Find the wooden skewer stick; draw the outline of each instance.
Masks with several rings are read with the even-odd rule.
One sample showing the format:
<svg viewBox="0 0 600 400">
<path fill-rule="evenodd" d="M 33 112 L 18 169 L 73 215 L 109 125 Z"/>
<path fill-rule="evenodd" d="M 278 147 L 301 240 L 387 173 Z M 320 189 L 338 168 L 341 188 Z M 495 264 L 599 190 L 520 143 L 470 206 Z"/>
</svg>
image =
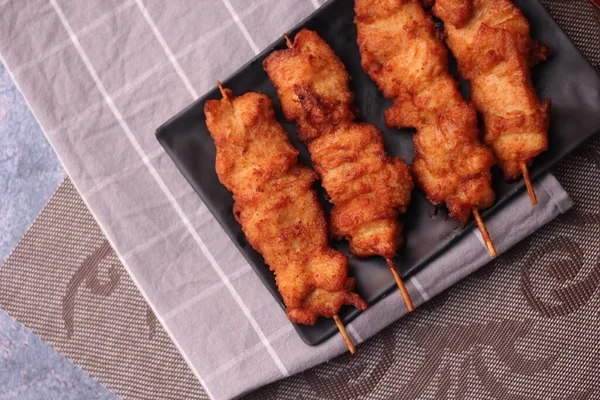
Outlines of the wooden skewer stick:
<svg viewBox="0 0 600 400">
<path fill-rule="evenodd" d="M 521 161 L 520 164 L 520 169 L 521 169 L 526 186 L 530 201 L 532 205 L 537 205 L 538 203 L 537 197 L 535 192 L 533 186 L 529 173 L 527 165 L 525 161 Z"/>
<path fill-rule="evenodd" d="M 227 93 L 223 87 L 220 81 L 218 79 L 216 83 L 220 91 L 223 98 L 223 99 L 228 100 L 229 98 L 228 94 Z"/>
<path fill-rule="evenodd" d="M 414 307 L 412 301 L 408 292 L 403 282 L 396 269 L 395 265 L 392 260 L 386 258 L 386 260 L 399 289 L 403 299 L 406 305 L 409 312 L 414 311 Z M 287 34 L 288 33 L 284 33 L 283 35 L 285 39 L 288 48 L 293 48 L 293 43 Z"/>
<path fill-rule="evenodd" d="M 397 284 L 403 299 L 406 305 L 409 312 L 414 311 L 414 307 L 412 301 L 408 292 L 403 282 L 396 269 L 395 265 L 392 260 L 386 259 L 392 273 Z M 353 351 L 354 347 L 351 342 L 337 314 L 333 316 L 351 353 L 354 354 L 355 350 Z M 285 32 L 283 35 L 287 44 L 288 48 L 293 48 L 293 43 L 289 36 Z"/>
<path fill-rule="evenodd" d="M 407 290 L 405 285 L 397 270 L 394 262 L 390 259 L 385 258 L 389 267 L 399 289 L 401 295 L 406 305 L 408 311 L 410 312 L 414 311 L 414 307 L 410 295 Z"/>
<path fill-rule="evenodd" d="M 492 257 L 496 257 L 497 255 L 494 245 L 490 237 L 486 227 L 481 217 L 477 208 L 473 208 L 472 212 L 474 216 L 475 220 L 484 240 L 486 246 L 489 252 Z"/>
<path fill-rule="evenodd" d="M 345 327 L 342 322 L 338 314 L 333 314 L 333 318 L 341 334 L 343 339 L 347 346 L 349 351 L 353 356 L 356 352 L 356 349 L 352 341 L 347 332 Z"/>
<path fill-rule="evenodd" d="M 356 354 L 356 349 L 353 343 L 346 330 L 346 329 L 338 315 L 334 313 L 333 318 L 341 334 L 343 339 L 347 346 L 351 354 Z M 218 79 L 216 83 L 220 91 L 222 96 L 224 100 L 229 100 L 228 94 L 223 87 L 220 81 Z M 286 40 L 290 39 L 285 34 Z"/>
</svg>

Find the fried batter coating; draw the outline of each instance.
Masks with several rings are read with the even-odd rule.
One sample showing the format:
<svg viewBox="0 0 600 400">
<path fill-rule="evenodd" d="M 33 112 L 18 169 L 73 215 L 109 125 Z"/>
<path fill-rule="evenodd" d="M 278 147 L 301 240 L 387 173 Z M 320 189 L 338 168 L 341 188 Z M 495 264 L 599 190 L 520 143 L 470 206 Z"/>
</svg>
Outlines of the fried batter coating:
<svg viewBox="0 0 600 400">
<path fill-rule="evenodd" d="M 307 144 L 313 164 L 334 207 L 330 219 L 333 237 L 349 239 L 351 253 L 361 258 L 376 255 L 391 259 L 402 242 L 401 227 L 398 216 L 406 211 L 413 185 L 409 169 L 405 162 L 387 155 L 383 146 L 382 133 L 373 125 L 354 122 L 353 95 L 349 88 L 350 77 L 341 62 L 324 40 L 314 32 L 305 29 L 298 33 L 291 48 L 272 53 L 264 62 L 264 67 L 277 90 L 285 116 L 288 120 L 297 122 L 299 137 Z"/>
<path fill-rule="evenodd" d="M 240 224 L 249 243 L 263 256 L 266 263 L 275 274 L 276 282 L 287 309 L 288 318 L 293 322 L 311 325 L 315 323 L 318 316 L 333 317 L 345 303 L 363 310 L 368 306 L 353 290 L 354 278 L 348 278 L 347 257 L 329 246 L 325 216 L 312 185 L 316 177 L 314 171 L 297 163 L 298 151 L 291 145 L 285 131 L 275 119 L 271 100 L 265 95 L 251 92 L 235 98 L 230 90 L 226 89 L 226 99 L 207 101 L 204 109 L 208 127 L 217 149 L 216 168 L 219 179 L 234 196 L 234 215 Z"/>
<path fill-rule="evenodd" d="M 495 162 L 493 153 L 478 140 L 477 116 L 475 108 L 461 97 L 457 83 L 448 72 L 448 58 L 446 49 L 440 41 L 434 24 L 417 0 L 355 0 L 355 6 L 358 40 L 363 68 L 376 83 L 386 98 L 392 99 L 395 104 L 385 112 L 386 124 L 391 127 L 412 127 L 418 129 L 413 138 L 415 146 L 415 155 L 412 168 L 417 184 L 433 204 L 446 203 L 451 217 L 464 225 L 468 220 L 473 208 L 486 208 L 492 204 L 495 196 L 491 186 L 490 168 Z"/>
<path fill-rule="evenodd" d="M 547 132 L 549 123 L 548 113 L 550 100 L 539 101 L 531 82 L 529 68 L 549 57 L 549 50 L 538 42 L 530 40 L 528 22 L 521 12 L 508 0 L 437 0 L 433 8 L 434 14 L 445 22 L 446 43 L 457 59 L 460 73 L 471 82 L 472 101 L 484 117 L 484 141 L 492 148 L 507 179 L 517 179 L 521 174 L 520 163 L 530 164 L 532 159 L 548 148 Z"/>
</svg>

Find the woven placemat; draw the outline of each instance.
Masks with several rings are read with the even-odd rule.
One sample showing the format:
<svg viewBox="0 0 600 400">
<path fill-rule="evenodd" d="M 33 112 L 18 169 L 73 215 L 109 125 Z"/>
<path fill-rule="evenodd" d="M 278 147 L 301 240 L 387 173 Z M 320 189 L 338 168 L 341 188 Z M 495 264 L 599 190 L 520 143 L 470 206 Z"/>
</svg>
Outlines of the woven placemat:
<svg viewBox="0 0 600 400">
<path fill-rule="evenodd" d="M 137 289 L 68 177 L 60 186 L 45 208 L 0 270 L 0 306 L 20 322 L 88 372 L 93 377 L 122 398 L 137 399 L 208 398 Z"/>
<path fill-rule="evenodd" d="M 522 399 L 600 399 L 600 279 L 600 198 L 596 195 L 600 177 L 600 137 L 594 137 L 553 171 L 575 201 L 574 209 L 541 230 L 492 263 L 362 345 L 356 357 L 344 356 L 304 373 L 273 384 L 254 393 L 250 398 L 305 399 L 415 399 L 419 398 Z M 0 271 L 0 306 L 122 398 L 144 399 L 208 398 L 146 304 L 71 183 L 67 178 Z M 544 0 L 546 6 L 588 59 L 600 71 L 600 13 L 586 0 L 562 1 Z"/>
</svg>

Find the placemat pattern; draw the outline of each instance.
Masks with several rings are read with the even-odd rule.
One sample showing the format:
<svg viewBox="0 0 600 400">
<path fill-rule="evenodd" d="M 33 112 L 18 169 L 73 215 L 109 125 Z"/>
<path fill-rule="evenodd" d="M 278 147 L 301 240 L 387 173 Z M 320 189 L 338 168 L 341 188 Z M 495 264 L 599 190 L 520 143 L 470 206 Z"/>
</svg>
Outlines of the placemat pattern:
<svg viewBox="0 0 600 400">
<path fill-rule="evenodd" d="M 157 320 L 114 252 L 68 177 L 59 187 L 40 215 L 0 270 L 0 307 L 86 371 L 120 397 L 127 399 L 207 399 L 208 397 Z"/>
<path fill-rule="evenodd" d="M 360 356 L 352 358 L 346 356 L 258 391 L 253 398 L 374 398 L 553 398 L 590 399 L 600 397 L 596 383 L 600 378 L 600 323 L 598 291 L 600 272 L 598 267 L 600 220 L 597 187 L 600 180 L 600 139 L 594 138 L 573 156 L 558 166 L 554 172 L 575 200 L 575 209 L 519 245 L 506 255 L 360 346 Z M 139 294 L 71 184 L 67 180 L 0 271 L 0 306 L 85 369 L 108 388 L 125 398 L 202 398 L 206 396 Z M 585 0 L 571 1 L 544 0 L 545 4 L 588 58 L 600 71 L 600 13 Z"/>
<path fill-rule="evenodd" d="M 600 73 L 600 39 L 600 9 L 596 7 L 588 0 L 539 0 L 548 10 L 568 36 L 596 69 Z"/>
</svg>

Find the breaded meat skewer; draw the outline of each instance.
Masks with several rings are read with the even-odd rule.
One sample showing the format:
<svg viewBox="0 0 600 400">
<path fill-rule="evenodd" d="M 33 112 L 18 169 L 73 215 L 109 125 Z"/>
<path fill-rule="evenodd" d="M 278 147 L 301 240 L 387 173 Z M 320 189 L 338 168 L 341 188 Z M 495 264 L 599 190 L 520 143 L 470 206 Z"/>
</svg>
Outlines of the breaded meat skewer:
<svg viewBox="0 0 600 400">
<path fill-rule="evenodd" d="M 264 61 L 264 67 L 276 88 L 286 120 L 297 122 L 298 137 L 307 145 L 314 166 L 333 205 L 330 221 L 333 236 L 338 239 L 349 239 L 350 252 L 358 257 L 382 256 L 387 262 L 409 311 L 414 309 L 411 299 L 392 259 L 402 241 L 401 226 L 399 214 L 404 213 L 409 202 L 413 185 L 409 169 L 404 161 L 390 156 L 384 150 L 382 132 L 373 125 L 355 122 L 353 102 L 354 97 L 349 87 L 350 78 L 344 66 L 326 42 L 314 32 L 304 29 L 296 35 L 293 43 L 286 37 L 289 48 L 274 52 Z"/>
<path fill-rule="evenodd" d="M 393 105 L 384 113 L 388 127 L 416 128 L 417 132 L 413 138 L 415 149 L 412 170 L 417 184 L 433 204 L 446 203 L 451 218 L 464 225 L 473 213 L 491 256 L 496 256 L 496 251 L 478 211 L 493 205 L 495 197 L 491 184 L 490 168 L 495 162 L 492 152 L 479 141 L 476 108 L 464 100 L 458 89 L 458 84 L 449 73 L 447 50 L 438 37 L 436 28 L 432 20 L 425 12 L 418 0 L 355 0 L 356 23 L 362 67 L 375 82 L 386 98 L 393 100 Z"/>
<path fill-rule="evenodd" d="M 351 352 L 355 350 L 337 315 L 342 305 L 352 305 L 362 310 L 367 308 L 366 302 L 354 291 L 354 279 L 348 277 L 348 258 L 329 246 L 327 225 L 324 213 L 312 186 L 316 176 L 314 171 L 297 163 L 298 151 L 290 143 L 287 134 L 275 118 L 271 100 L 265 95 L 253 92 L 234 98 L 231 90 L 222 88 L 218 82 L 223 98 L 219 100 L 208 100 L 205 105 L 206 123 L 217 149 L 216 170 L 220 181 L 234 195 L 234 216 L 240 224 L 248 241 L 264 258 L 265 262 L 274 273 L 277 286 L 286 307 L 288 319 L 296 323 L 313 325 L 319 316 L 334 318 Z"/>
<path fill-rule="evenodd" d="M 550 103 L 548 99 L 540 101 L 535 92 L 530 77 L 530 67 L 549 57 L 549 49 L 530 38 L 528 21 L 517 7 L 509 0 L 437 0 L 433 8 L 434 14 L 444 22 L 447 43 L 458 63 L 459 71 L 464 78 L 470 81 L 472 101 L 483 116 L 484 126 L 484 140 L 493 150 L 506 179 L 516 179 L 523 175 L 533 205 L 538 203 L 529 176 L 528 167 L 534 158 L 548 148 L 547 132 L 549 124 L 548 114 Z"/>
</svg>

